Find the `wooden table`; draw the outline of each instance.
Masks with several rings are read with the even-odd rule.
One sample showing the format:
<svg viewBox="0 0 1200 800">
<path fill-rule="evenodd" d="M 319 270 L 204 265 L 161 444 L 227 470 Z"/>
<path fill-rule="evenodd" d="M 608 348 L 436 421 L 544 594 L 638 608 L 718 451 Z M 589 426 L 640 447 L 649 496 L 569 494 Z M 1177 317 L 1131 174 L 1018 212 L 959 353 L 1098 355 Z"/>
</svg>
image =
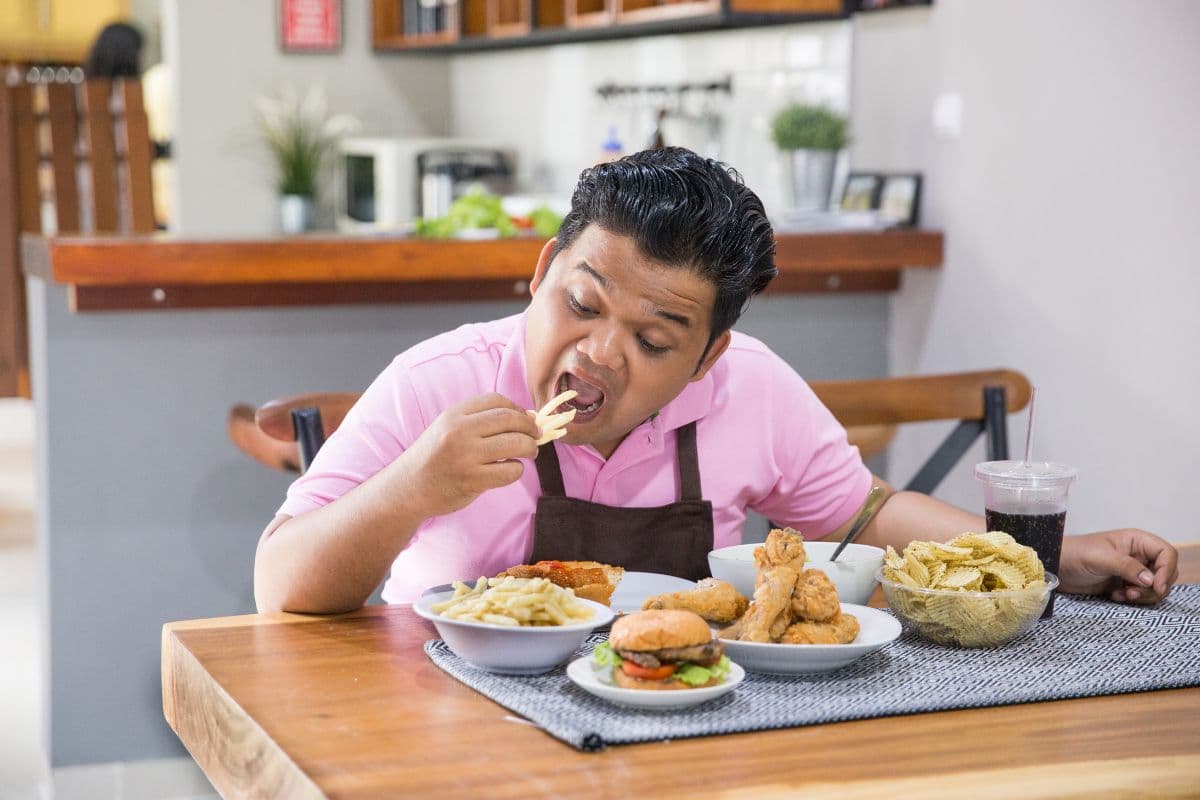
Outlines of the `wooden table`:
<svg viewBox="0 0 1200 800">
<path fill-rule="evenodd" d="M 1200 688 L 925 714 L 610 748 L 600 753 L 581 753 L 520 720 L 432 665 L 421 648 L 433 631 L 406 606 L 376 606 L 343 616 L 255 615 L 167 624 L 163 632 L 163 697 L 167 720 L 216 787 L 227 797 L 359 797 L 426 796 L 495 798 L 720 795 L 726 797 L 801 796 L 874 797 L 1194 797 L 1200 794 Z M 1181 581 L 1200 582 L 1200 545 L 1182 548 Z"/>
</svg>

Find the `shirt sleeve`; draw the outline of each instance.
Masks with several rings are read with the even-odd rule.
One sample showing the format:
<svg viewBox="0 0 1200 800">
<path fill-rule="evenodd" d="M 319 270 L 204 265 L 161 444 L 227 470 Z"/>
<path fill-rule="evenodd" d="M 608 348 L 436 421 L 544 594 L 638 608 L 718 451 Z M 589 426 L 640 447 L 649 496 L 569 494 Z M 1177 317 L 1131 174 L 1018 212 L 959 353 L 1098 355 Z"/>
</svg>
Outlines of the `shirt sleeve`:
<svg viewBox="0 0 1200 800">
<path fill-rule="evenodd" d="M 771 387 L 769 406 L 771 440 L 768 446 L 773 458 L 776 481 L 770 493 L 750 506 L 777 524 L 790 525 L 810 539 L 823 537 L 846 523 L 862 506 L 873 482 L 872 475 L 863 462 L 857 447 L 849 444 L 845 430 L 802 378 L 786 363 L 776 357 L 777 365 L 769 379 Z"/>
<path fill-rule="evenodd" d="M 387 466 L 406 450 L 427 426 L 407 371 L 398 357 L 376 378 L 351 409 L 336 430 L 322 446 L 306 472 L 290 485 L 286 499 L 277 513 L 296 516 L 323 506 L 337 499 Z"/>
</svg>

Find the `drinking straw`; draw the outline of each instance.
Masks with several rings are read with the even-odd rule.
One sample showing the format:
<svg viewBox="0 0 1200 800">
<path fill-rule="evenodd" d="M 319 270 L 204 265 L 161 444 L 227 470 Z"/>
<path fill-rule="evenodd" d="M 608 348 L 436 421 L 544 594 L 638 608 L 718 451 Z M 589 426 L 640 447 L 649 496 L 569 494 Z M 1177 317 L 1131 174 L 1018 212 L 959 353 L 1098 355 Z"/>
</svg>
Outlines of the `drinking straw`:
<svg viewBox="0 0 1200 800">
<path fill-rule="evenodd" d="M 1036 400 L 1038 389 L 1033 387 L 1031 393 L 1027 423 L 1027 430 L 1023 462 L 1027 466 L 1030 462 L 1034 424 L 1034 417 Z"/>
</svg>

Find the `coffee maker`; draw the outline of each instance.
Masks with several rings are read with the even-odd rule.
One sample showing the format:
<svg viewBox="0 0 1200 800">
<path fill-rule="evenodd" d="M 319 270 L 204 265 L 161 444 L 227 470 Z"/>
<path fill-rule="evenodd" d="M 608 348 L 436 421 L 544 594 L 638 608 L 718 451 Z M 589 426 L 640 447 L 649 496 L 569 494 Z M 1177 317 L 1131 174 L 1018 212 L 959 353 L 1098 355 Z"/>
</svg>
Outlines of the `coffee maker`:
<svg viewBox="0 0 1200 800">
<path fill-rule="evenodd" d="M 339 144 L 336 210 L 337 228 L 346 232 L 380 232 L 404 230 L 415 217 L 431 218 L 445 214 L 452 202 L 477 184 L 494 195 L 512 194 L 514 181 L 514 157 L 510 151 L 490 143 L 463 139 L 435 138 L 376 138 L 348 137 Z"/>
<path fill-rule="evenodd" d="M 510 159 L 502 150 L 483 147 L 459 147 L 447 146 L 422 151 L 417 157 L 417 171 L 420 177 L 419 215 L 426 218 L 438 217 L 446 213 L 453 202 L 474 186 L 479 186 L 489 193 L 500 196 L 511 194 L 513 187 L 513 172 Z"/>
</svg>

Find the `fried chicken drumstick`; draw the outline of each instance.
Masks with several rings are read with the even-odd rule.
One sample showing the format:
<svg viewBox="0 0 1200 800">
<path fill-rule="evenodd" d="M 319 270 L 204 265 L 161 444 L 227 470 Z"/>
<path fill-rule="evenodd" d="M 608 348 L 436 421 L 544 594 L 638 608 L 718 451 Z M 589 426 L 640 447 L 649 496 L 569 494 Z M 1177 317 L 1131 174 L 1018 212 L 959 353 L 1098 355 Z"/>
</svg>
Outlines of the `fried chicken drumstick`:
<svg viewBox="0 0 1200 800">
<path fill-rule="evenodd" d="M 660 595 L 647 599 L 642 610 L 674 609 L 692 611 L 711 623 L 726 624 L 739 618 L 746 611 L 749 601 L 736 590 L 730 583 L 714 578 L 705 578 L 698 582 L 696 588 L 679 592 Z"/>
</svg>

